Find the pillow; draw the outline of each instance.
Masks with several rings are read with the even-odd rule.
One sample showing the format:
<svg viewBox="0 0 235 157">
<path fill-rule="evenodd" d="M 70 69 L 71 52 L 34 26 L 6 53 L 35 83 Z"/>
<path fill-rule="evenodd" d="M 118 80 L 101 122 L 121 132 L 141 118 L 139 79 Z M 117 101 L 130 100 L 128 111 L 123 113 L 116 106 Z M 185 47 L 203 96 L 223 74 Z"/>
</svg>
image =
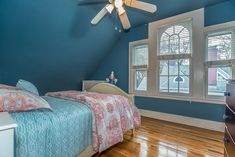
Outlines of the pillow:
<svg viewBox="0 0 235 157">
<path fill-rule="evenodd" d="M 0 89 L 8 89 L 17 90 L 18 88 L 14 86 L 4 85 L 5 84 L 0 84 Z"/>
<path fill-rule="evenodd" d="M 41 109 L 45 109 L 52 110 L 52 109 L 46 100 L 29 92 L 21 90 L 7 89 L 0 89 L 0 112 L 19 112 L 32 110 Z"/>
<path fill-rule="evenodd" d="M 32 93 L 38 96 L 39 96 L 39 94 L 38 90 L 35 85 L 34 86 L 31 82 L 23 80 L 20 79 L 20 81 L 19 79 L 16 85 L 16 87 L 20 88 L 19 89 L 27 91 Z"/>
</svg>

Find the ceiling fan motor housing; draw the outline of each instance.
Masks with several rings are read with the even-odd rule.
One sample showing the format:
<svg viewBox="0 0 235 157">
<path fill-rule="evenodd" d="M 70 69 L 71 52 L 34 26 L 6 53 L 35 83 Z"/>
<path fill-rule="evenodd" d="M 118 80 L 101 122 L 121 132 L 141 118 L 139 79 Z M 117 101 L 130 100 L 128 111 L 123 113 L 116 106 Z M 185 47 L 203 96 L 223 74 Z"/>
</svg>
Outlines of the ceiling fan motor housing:
<svg viewBox="0 0 235 157">
<path fill-rule="evenodd" d="M 121 22 L 124 30 L 127 32 L 130 30 L 131 25 L 126 12 L 123 6 L 124 6 L 124 4 L 130 7 L 138 9 L 152 13 L 156 12 L 157 8 L 156 5 L 144 2 L 137 0 L 108 0 L 109 2 L 109 4 L 108 4 L 94 17 L 91 22 L 92 24 L 96 24 L 108 13 L 110 13 L 111 14 L 114 9 L 115 8 L 116 8 Z"/>
</svg>

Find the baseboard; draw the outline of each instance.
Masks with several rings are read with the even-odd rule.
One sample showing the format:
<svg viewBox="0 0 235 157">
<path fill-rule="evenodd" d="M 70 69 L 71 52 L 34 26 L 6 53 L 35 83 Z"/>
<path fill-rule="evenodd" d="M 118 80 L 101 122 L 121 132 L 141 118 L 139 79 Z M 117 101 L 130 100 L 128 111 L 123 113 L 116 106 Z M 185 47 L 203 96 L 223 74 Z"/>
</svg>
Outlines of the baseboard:
<svg viewBox="0 0 235 157">
<path fill-rule="evenodd" d="M 224 132 L 225 128 L 225 124 L 223 122 L 219 122 L 207 120 L 196 118 L 189 117 L 177 115 L 165 113 L 152 111 L 147 110 L 143 110 L 141 109 L 140 111 L 142 116 L 143 116 L 156 119 L 163 120 L 176 123 L 183 124 L 196 127 L 207 129 L 215 131 Z"/>
</svg>

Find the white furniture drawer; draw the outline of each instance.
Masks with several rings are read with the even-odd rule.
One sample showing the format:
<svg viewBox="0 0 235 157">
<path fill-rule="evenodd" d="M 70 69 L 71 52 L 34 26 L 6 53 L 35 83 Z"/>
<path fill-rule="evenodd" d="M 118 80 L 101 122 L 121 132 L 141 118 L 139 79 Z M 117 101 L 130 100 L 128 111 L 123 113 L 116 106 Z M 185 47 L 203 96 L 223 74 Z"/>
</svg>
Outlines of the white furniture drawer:
<svg viewBox="0 0 235 157">
<path fill-rule="evenodd" d="M 9 129 L 1 131 L 0 132 L 0 157 L 13 157 L 14 155 L 14 129 Z"/>
<path fill-rule="evenodd" d="M 5 112 L 0 112 L 0 157 L 14 157 L 14 128 L 18 127 L 17 126 L 16 122 L 12 119 L 9 113 Z"/>
</svg>

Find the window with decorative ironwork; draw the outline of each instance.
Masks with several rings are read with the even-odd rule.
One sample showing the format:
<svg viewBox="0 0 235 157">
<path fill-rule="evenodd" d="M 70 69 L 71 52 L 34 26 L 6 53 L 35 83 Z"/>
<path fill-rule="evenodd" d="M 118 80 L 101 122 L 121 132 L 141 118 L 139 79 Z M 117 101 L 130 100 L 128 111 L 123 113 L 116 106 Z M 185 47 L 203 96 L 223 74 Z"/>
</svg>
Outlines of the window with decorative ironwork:
<svg viewBox="0 0 235 157">
<path fill-rule="evenodd" d="M 192 28 L 191 21 L 187 22 L 181 23 L 161 28 L 159 31 L 159 40 L 158 47 L 159 47 L 157 55 L 158 62 L 157 66 L 159 67 L 159 92 L 162 93 L 189 94 L 190 92 L 190 65 L 192 50 Z"/>
</svg>

